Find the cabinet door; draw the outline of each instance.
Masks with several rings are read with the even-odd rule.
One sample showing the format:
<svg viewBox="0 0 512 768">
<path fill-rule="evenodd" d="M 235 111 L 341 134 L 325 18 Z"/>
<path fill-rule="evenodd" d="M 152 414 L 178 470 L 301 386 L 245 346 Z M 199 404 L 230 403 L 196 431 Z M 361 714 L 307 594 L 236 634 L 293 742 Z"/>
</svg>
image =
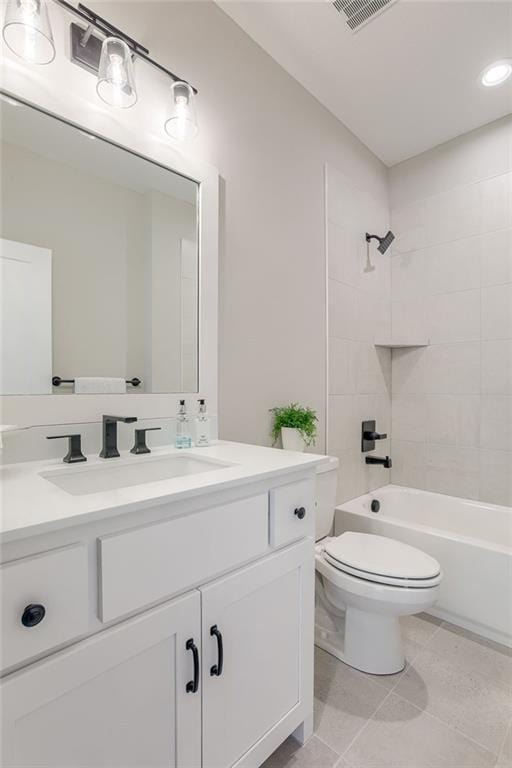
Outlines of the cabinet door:
<svg viewBox="0 0 512 768">
<path fill-rule="evenodd" d="M 313 565 L 312 542 L 303 542 L 260 561 L 202 589 L 203 679 L 203 768 L 228 768 L 243 759 L 279 723 L 289 715 L 296 720 L 281 740 L 299 724 L 304 697 L 313 699 L 308 682 L 304 685 L 304 675 L 310 678 L 309 661 L 312 655 L 312 638 L 304 630 L 306 623 L 313 624 L 312 605 Z M 219 655 L 220 644 L 223 652 L 222 670 Z M 311 648 L 305 649 L 305 640 Z"/>
<path fill-rule="evenodd" d="M 194 679 L 193 651 L 187 648 L 187 641 L 192 638 L 200 652 L 200 594 L 194 592 L 99 634 L 5 679 L 1 687 L 2 704 L 3 768 L 23 766 L 61 768 L 128 768 L 132 766 L 148 768 L 197 768 L 201 763 L 201 692 L 187 692 L 187 684 Z"/>
</svg>

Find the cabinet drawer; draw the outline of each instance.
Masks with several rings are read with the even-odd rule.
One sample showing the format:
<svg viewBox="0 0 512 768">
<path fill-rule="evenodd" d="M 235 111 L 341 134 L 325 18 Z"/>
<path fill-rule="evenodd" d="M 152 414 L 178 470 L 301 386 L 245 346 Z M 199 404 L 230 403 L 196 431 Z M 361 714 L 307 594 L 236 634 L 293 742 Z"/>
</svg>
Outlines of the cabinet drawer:
<svg viewBox="0 0 512 768">
<path fill-rule="evenodd" d="M 100 579 L 100 619 L 105 622 L 138 610 L 149 604 L 159 601 L 268 552 L 268 495 L 262 494 L 253 497 L 123 533 L 106 536 L 99 539 Z"/>
<path fill-rule="evenodd" d="M 76 637 L 85 632 L 88 625 L 88 586 L 87 553 L 85 545 L 78 544 L 5 564 L 0 568 L 2 633 L 1 663 L 2 669 L 12 666 Z"/>
<path fill-rule="evenodd" d="M 314 480 L 308 479 L 283 486 L 270 491 L 270 543 L 272 547 L 280 546 L 302 538 L 314 535 L 314 491 L 315 487 Z"/>
</svg>

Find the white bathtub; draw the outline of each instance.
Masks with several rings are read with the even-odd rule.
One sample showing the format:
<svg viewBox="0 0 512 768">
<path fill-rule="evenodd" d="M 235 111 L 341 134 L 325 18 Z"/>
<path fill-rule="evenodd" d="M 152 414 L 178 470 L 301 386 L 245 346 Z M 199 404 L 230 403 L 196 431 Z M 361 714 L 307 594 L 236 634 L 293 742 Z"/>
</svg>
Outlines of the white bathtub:
<svg viewBox="0 0 512 768">
<path fill-rule="evenodd" d="M 393 485 L 389 485 L 342 504 L 336 508 L 335 525 L 336 535 L 348 530 L 378 534 L 399 540 L 421 549 L 436 558 L 441 565 L 444 576 L 438 601 L 431 613 L 491 639 L 512 646 L 512 508 L 478 502 Z M 370 506 L 373 499 L 380 501 L 380 512 L 372 512 Z"/>
</svg>

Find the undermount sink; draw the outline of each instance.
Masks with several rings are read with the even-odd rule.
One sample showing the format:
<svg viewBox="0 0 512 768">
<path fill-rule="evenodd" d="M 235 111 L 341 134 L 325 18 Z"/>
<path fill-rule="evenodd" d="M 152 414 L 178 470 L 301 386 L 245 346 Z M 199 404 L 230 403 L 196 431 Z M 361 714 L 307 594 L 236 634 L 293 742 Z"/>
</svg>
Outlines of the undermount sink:
<svg viewBox="0 0 512 768">
<path fill-rule="evenodd" d="M 110 459 L 106 464 L 65 468 L 41 473 L 41 477 L 72 495 L 83 495 L 107 491 L 212 471 L 233 466 L 227 463 L 188 455 L 174 455 L 162 457 L 123 459 Z"/>
</svg>

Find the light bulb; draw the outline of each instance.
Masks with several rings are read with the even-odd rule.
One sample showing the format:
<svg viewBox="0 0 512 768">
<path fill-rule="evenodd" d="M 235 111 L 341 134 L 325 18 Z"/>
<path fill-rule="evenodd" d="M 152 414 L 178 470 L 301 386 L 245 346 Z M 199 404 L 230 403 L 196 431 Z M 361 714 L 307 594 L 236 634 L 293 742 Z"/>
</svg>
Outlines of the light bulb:
<svg viewBox="0 0 512 768">
<path fill-rule="evenodd" d="M 122 57 L 118 54 L 110 54 L 109 59 L 109 64 L 107 70 L 107 79 L 112 84 L 123 88 L 127 82 L 127 78 L 123 63 Z"/>
<path fill-rule="evenodd" d="M 121 108 L 127 108 L 133 106 L 137 100 L 137 95 L 134 78 L 132 57 L 130 49 L 124 41 L 117 38 L 108 38 L 103 41 L 98 73 L 97 92 L 100 98 L 109 105 Z"/>
<path fill-rule="evenodd" d="M 47 9 L 46 0 L 8 0 L 3 29 L 3 36 L 7 46 L 17 55 L 30 63 L 39 64 L 48 64 L 55 58 L 55 48 Z"/>
<path fill-rule="evenodd" d="M 195 137 L 198 132 L 198 128 L 195 107 L 195 99 L 194 92 L 189 84 L 181 81 L 176 81 L 171 87 L 171 99 L 172 99 L 170 116 L 165 123 L 165 129 L 169 136 L 178 140 L 183 141 L 189 140 Z"/>
</svg>

